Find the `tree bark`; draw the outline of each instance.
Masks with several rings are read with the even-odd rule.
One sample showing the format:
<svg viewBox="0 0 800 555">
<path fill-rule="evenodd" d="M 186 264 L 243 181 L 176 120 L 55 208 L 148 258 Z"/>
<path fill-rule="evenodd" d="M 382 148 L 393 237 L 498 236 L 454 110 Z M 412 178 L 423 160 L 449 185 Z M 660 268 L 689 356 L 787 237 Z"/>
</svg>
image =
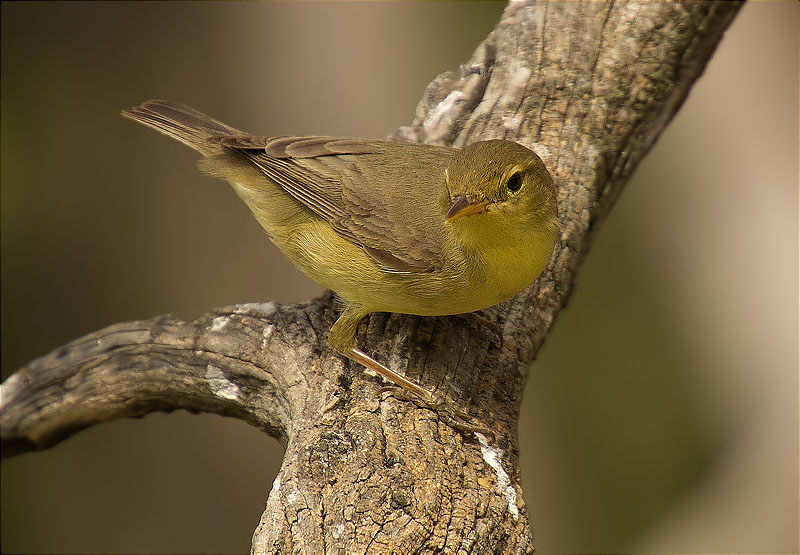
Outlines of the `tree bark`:
<svg viewBox="0 0 800 555">
<path fill-rule="evenodd" d="M 440 75 L 428 86 L 412 125 L 396 130 L 393 139 L 462 146 L 481 139 L 506 138 L 533 147 L 551 171 L 557 186 L 561 235 L 549 265 L 537 281 L 513 299 L 484 312 L 503 336 L 474 320 L 454 317 L 430 318 L 378 313 L 365 319 L 358 330 L 360 347 L 464 409 L 472 420 L 494 431 L 494 438 L 461 434 L 436 412 L 380 390 L 385 384 L 327 348 L 327 334 L 340 309 L 330 293 L 305 305 L 250 304 L 218 309 L 189 324 L 168 316 L 113 325 L 75 341 L 19 370 L 3 384 L 0 420 L 3 456 L 50 447 L 81 429 L 106 420 L 180 409 L 238 417 L 278 438 L 287 450 L 251 546 L 256 553 L 431 553 L 435 552 L 528 553 L 533 549 L 531 530 L 521 491 L 518 462 L 517 420 L 526 371 L 568 297 L 578 266 L 588 250 L 594 232 L 610 210 L 629 176 L 684 100 L 740 6 L 736 3 L 514 3 L 507 7 L 498 25 L 460 69 Z"/>
</svg>

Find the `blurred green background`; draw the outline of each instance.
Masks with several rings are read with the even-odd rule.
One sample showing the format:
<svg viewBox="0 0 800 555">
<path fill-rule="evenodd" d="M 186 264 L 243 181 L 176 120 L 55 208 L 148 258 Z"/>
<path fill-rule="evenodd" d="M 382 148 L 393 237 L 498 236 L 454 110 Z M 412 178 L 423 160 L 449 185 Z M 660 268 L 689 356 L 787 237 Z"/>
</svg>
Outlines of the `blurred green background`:
<svg viewBox="0 0 800 555">
<path fill-rule="evenodd" d="M 796 553 L 798 549 L 798 135 L 798 7 L 795 3 L 745 5 L 687 102 L 636 173 L 598 237 L 578 277 L 577 288 L 530 373 L 520 429 L 525 499 L 534 524 L 537 552 L 659 552 Z M 303 302 L 322 292 L 278 252 L 227 185 L 198 174 L 193 151 L 119 117 L 119 110 L 154 97 L 181 101 L 254 134 L 322 134 L 381 137 L 409 121 L 428 81 L 466 60 L 499 18 L 503 3 L 2 3 L 2 163 L 2 376 L 74 338 L 113 323 L 171 313 L 190 320 L 215 307 L 250 301 Z M 278 443 L 243 423 L 210 415 L 173 414 L 105 424 L 81 433 L 49 451 L 16 457 L 2 463 L 2 552 L 246 552 L 283 454 Z"/>
</svg>

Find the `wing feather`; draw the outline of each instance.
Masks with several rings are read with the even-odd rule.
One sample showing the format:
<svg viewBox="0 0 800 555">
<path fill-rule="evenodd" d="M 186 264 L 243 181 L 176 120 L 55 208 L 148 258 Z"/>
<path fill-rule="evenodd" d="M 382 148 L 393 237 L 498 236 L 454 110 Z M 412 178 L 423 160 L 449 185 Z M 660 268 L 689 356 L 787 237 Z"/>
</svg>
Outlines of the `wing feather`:
<svg viewBox="0 0 800 555">
<path fill-rule="evenodd" d="M 394 153 L 397 146 L 390 142 L 328 137 L 237 137 L 224 137 L 219 143 L 242 153 L 268 178 L 298 202 L 328 222 L 337 233 L 360 247 L 385 271 L 396 273 L 416 273 L 435 272 L 443 266 L 443 248 L 444 220 L 438 197 L 444 192 L 444 169 L 456 150 L 443 147 L 406 145 L 415 150 L 410 157 L 401 159 Z M 426 198 L 426 202 L 409 203 L 413 191 L 414 198 Z"/>
</svg>

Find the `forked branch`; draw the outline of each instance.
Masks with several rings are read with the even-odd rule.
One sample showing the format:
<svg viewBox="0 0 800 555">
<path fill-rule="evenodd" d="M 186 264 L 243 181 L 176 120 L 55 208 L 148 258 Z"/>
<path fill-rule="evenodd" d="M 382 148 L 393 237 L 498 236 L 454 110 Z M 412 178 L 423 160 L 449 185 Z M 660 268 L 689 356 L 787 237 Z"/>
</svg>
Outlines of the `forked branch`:
<svg viewBox="0 0 800 555">
<path fill-rule="evenodd" d="M 530 528 L 519 484 L 516 425 L 524 375 L 568 295 L 576 272 L 595 231 L 613 205 L 630 175 L 679 107 L 741 5 L 737 3 L 566 3 L 514 2 L 468 62 L 434 80 L 425 93 L 412 126 L 397 129 L 393 138 L 461 146 L 481 139 L 506 138 L 528 145 L 540 155 L 556 180 L 562 233 L 547 270 L 528 290 L 484 314 L 503 332 L 500 342 L 488 328 L 463 319 L 374 314 L 361 325 L 359 343 L 381 360 L 445 395 L 495 432 L 495 443 L 462 437 L 430 410 L 379 392 L 381 383 L 331 352 L 325 340 L 338 308 L 330 294 L 301 306 L 248 305 L 215 311 L 190 324 L 167 318 L 115 325 L 78 340 L 26 366 L 3 384 L 1 422 L 3 455 L 47 447 L 82 428 L 106 420 L 180 408 L 239 417 L 279 438 L 287 447 L 284 463 L 253 540 L 255 552 L 477 552 L 528 553 L 532 548 Z"/>
</svg>

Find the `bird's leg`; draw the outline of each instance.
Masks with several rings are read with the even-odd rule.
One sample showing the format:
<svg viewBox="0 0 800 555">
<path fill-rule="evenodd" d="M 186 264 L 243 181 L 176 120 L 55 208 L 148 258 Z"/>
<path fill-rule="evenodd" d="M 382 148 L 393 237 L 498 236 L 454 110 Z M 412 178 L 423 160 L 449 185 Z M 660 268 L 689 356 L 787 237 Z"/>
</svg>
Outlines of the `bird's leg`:
<svg viewBox="0 0 800 555">
<path fill-rule="evenodd" d="M 432 392 L 413 381 L 385 366 L 357 348 L 355 339 L 358 322 L 369 312 L 356 305 L 348 304 L 343 312 L 331 328 L 329 335 L 329 343 L 335 350 L 366 368 L 370 369 L 398 387 L 383 387 L 379 393 L 401 391 L 400 398 L 404 398 L 422 406 L 436 411 L 439 416 L 444 423 L 464 433 L 472 434 L 480 433 L 486 436 L 492 443 L 494 436 L 493 432 L 487 428 L 470 424 L 467 420 L 467 415 L 462 411 L 446 407 L 440 398 Z"/>
<path fill-rule="evenodd" d="M 431 406 L 439 404 L 435 399 L 434 394 L 413 381 L 383 365 L 356 347 L 352 347 L 348 352 L 344 353 L 347 357 L 367 368 L 372 370 L 394 384 L 420 397 L 423 401 Z"/>
<path fill-rule="evenodd" d="M 361 319 L 369 313 L 356 305 L 348 304 L 343 312 L 331 328 L 329 336 L 329 343 L 337 351 L 366 368 L 372 370 L 387 380 L 417 396 L 431 406 L 437 405 L 434 394 L 413 381 L 385 366 L 357 348 L 355 339 L 357 326 Z"/>
</svg>

